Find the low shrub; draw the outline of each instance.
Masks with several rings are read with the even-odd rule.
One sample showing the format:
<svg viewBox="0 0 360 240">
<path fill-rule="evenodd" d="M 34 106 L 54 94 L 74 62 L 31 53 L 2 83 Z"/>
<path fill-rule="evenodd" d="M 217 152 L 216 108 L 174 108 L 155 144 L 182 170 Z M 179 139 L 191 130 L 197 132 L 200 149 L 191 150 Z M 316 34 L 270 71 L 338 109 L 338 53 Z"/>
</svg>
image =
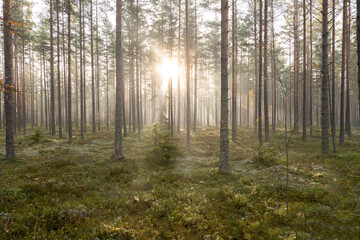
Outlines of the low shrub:
<svg viewBox="0 0 360 240">
<path fill-rule="evenodd" d="M 173 140 L 169 132 L 162 125 L 158 124 L 154 124 L 148 140 L 150 144 L 150 149 L 145 155 L 145 161 L 151 166 L 169 166 L 173 164 L 175 159 L 183 154 L 182 153 L 179 147 Z"/>
<path fill-rule="evenodd" d="M 278 152 L 276 151 L 274 147 L 264 146 L 256 148 L 256 153 L 253 157 L 253 161 L 261 165 L 267 166 L 271 166 L 277 163 L 280 158 L 280 156 Z"/>
</svg>

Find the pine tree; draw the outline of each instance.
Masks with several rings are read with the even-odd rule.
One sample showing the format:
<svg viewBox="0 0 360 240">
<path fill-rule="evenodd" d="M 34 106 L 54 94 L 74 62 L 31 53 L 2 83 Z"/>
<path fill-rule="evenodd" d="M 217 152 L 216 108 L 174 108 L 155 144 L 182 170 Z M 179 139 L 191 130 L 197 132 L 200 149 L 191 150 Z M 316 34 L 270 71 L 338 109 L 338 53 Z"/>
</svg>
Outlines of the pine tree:
<svg viewBox="0 0 360 240">
<path fill-rule="evenodd" d="M 186 125 L 187 131 L 186 136 L 187 148 L 190 149 L 190 139 L 191 119 L 191 108 L 190 103 L 191 105 L 190 96 L 190 63 L 189 42 L 189 0 L 185 0 L 185 29 L 186 33 L 185 31 L 186 59 Z"/>
<path fill-rule="evenodd" d="M 228 8 L 229 8 L 228 4 L 228 0 L 221 0 L 221 115 L 220 138 L 220 159 L 219 170 L 223 172 L 229 172 L 229 154 L 228 123 Z"/>
<path fill-rule="evenodd" d="M 302 126 L 302 138 L 303 142 L 307 142 L 307 85 L 306 87 L 307 79 L 307 65 L 306 59 L 307 55 L 306 54 L 307 47 L 306 40 L 307 42 L 306 35 L 306 30 L 307 32 L 306 25 L 306 20 L 307 22 L 306 13 L 306 0 L 303 0 L 303 109 L 302 113 L 303 117 Z"/>
<path fill-rule="evenodd" d="M 72 110 L 71 106 L 72 94 L 71 73 L 71 2 L 72 1 L 68 0 L 68 45 L 68 115 L 67 113 L 68 121 L 68 128 L 69 140 L 71 143 L 72 139 Z"/>
<path fill-rule="evenodd" d="M 343 0 L 343 23 L 342 44 L 342 53 L 341 74 L 341 78 L 340 107 L 340 131 L 339 140 L 340 144 L 344 144 L 345 140 L 345 74 L 346 68 L 345 70 L 346 64 L 346 41 L 347 21 L 347 0 Z"/>
<path fill-rule="evenodd" d="M 265 132 L 265 142 L 269 143 L 270 142 L 269 129 L 269 121 L 268 92 L 268 0 L 265 0 L 264 13 L 264 64 L 264 102 Z"/>
<path fill-rule="evenodd" d="M 321 84 L 322 88 L 321 95 L 321 118 L 322 140 L 322 154 L 329 154 L 330 151 L 329 148 L 329 98 L 328 83 L 329 79 L 328 70 L 328 0 L 323 0 L 322 5 L 322 55 L 321 78 Z"/>
<path fill-rule="evenodd" d="M 114 156 L 115 162 L 123 158 L 122 139 L 122 100 L 122 96 L 123 91 L 122 90 L 123 85 L 122 70 L 123 72 L 122 65 L 122 35 L 121 37 L 122 31 L 122 0 L 117 0 L 116 5 L 116 101 L 115 124 L 115 143 Z"/>
<path fill-rule="evenodd" d="M 50 0 L 50 120 L 51 136 L 55 136 L 56 132 L 55 127 L 55 90 L 54 71 L 54 59 L 53 48 L 54 50 L 53 43 L 53 0 Z M 24 113 L 23 115 L 23 120 L 24 124 L 26 122 L 25 115 Z M 23 104 L 23 109 L 25 113 L 25 104 Z M 24 78 L 23 80 L 23 86 L 24 84 Z M 25 130 L 27 128 L 24 128 L 24 132 Z M 23 63 L 24 65 L 24 61 L 23 59 Z M 23 97 L 25 96 L 23 93 Z M 23 102 L 25 103 L 25 99 Z"/>
<path fill-rule="evenodd" d="M 5 107 L 6 129 L 6 159 L 15 159 L 14 134 L 14 114 L 13 107 L 14 109 L 13 101 L 14 89 L 15 89 L 13 81 L 13 54 L 12 39 L 13 31 L 12 33 L 11 14 L 11 7 L 10 0 L 3 0 L 3 31 L 4 37 L 5 77 L 4 97 Z"/>
</svg>

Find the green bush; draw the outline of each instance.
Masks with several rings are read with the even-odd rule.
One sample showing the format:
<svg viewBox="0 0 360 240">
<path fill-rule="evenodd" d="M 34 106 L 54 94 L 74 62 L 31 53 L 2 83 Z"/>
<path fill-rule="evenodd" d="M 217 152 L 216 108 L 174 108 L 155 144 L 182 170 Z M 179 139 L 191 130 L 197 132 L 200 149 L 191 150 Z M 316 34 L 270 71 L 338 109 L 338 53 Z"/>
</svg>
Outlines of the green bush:
<svg viewBox="0 0 360 240">
<path fill-rule="evenodd" d="M 275 149 L 274 147 L 265 146 L 261 146 L 263 147 L 256 148 L 256 153 L 253 158 L 253 161 L 261 165 L 267 166 L 271 166 L 277 163 L 279 159 L 279 154 Z"/>
<path fill-rule="evenodd" d="M 145 155 L 145 161 L 152 166 L 168 166 L 172 164 L 176 158 L 182 155 L 178 145 L 174 143 L 172 138 L 169 132 L 164 127 L 159 124 L 154 124 L 152 127 L 149 139 L 148 141 L 150 145 L 150 150 Z"/>
<path fill-rule="evenodd" d="M 340 170 L 344 172 L 357 175 L 358 174 L 360 174 L 360 155 L 357 153 L 345 153 L 347 154 L 337 156 L 336 158 L 329 159 L 329 163 L 333 165 Z"/>
<path fill-rule="evenodd" d="M 29 144 L 37 144 L 46 142 L 47 139 L 45 134 L 43 130 L 39 129 L 35 129 L 33 134 L 28 137 L 29 142 L 31 143 Z"/>
</svg>

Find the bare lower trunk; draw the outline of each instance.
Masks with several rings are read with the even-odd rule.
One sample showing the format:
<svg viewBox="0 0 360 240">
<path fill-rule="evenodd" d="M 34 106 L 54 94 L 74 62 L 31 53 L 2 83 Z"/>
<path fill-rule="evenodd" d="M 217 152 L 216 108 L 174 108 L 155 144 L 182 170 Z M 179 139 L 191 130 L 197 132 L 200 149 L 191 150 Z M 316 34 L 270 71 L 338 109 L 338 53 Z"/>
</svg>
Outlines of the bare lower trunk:
<svg viewBox="0 0 360 240">
<path fill-rule="evenodd" d="M 71 4 L 70 0 L 68 0 L 68 115 L 67 113 L 68 121 L 68 135 L 70 143 L 72 140 L 72 110 L 71 106 L 72 106 L 71 102 L 72 98 L 72 94 L 71 75 Z"/>
<path fill-rule="evenodd" d="M 321 116 L 322 140 L 322 154 L 329 154 L 329 105 L 328 86 L 328 82 L 329 78 L 328 73 L 328 0 L 323 0 L 322 7 L 322 63 L 321 72 L 322 78 L 321 83 L 322 87 Z"/>
<path fill-rule="evenodd" d="M 14 108 L 13 103 L 13 61 L 12 39 L 11 17 L 11 11 L 10 0 L 3 0 L 3 24 L 4 44 L 5 66 L 5 88 L 4 95 L 5 107 L 6 129 L 6 159 L 15 159 L 14 134 L 13 130 L 14 125 L 13 120 L 14 113 L 13 108 Z"/>
<path fill-rule="evenodd" d="M 117 0 L 116 5 L 116 101 L 115 124 L 115 139 L 114 156 L 114 160 L 117 161 L 123 158 L 122 147 L 122 101 L 121 96 L 123 92 L 122 89 L 123 84 L 122 83 L 123 80 L 122 75 L 122 53 L 121 48 L 122 50 L 121 28 L 122 20 L 121 22 L 122 8 L 122 0 Z"/>
<path fill-rule="evenodd" d="M 229 150 L 228 127 L 228 8 L 229 8 L 227 0 L 221 0 L 221 109 L 220 144 L 220 155 L 219 170 L 223 172 L 229 172 Z"/>
<path fill-rule="evenodd" d="M 190 139 L 191 119 L 191 108 L 190 103 L 191 105 L 190 98 L 190 64 L 189 43 L 189 4 L 189 0 L 185 0 L 186 12 L 185 17 L 186 21 L 186 28 L 185 26 L 186 32 L 185 36 L 186 40 L 186 124 L 187 132 L 186 136 L 187 148 L 190 149 Z"/>
<path fill-rule="evenodd" d="M 269 143 L 270 142 L 269 129 L 269 120 L 268 99 L 268 50 L 268 0 L 265 0 L 265 7 L 264 12 L 265 10 L 264 23 L 264 99 L 265 129 L 265 142 Z"/>
</svg>

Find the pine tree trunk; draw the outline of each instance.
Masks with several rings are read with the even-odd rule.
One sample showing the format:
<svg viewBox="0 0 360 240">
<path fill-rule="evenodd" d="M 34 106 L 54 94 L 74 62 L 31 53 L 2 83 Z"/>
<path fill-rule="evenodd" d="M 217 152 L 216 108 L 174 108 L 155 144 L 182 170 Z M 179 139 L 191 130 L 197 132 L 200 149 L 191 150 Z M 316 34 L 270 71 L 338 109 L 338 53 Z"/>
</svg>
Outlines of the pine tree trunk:
<svg viewBox="0 0 360 240">
<path fill-rule="evenodd" d="M 258 73 L 259 71 L 258 88 L 258 120 L 257 118 L 258 124 L 258 131 L 259 143 L 261 147 L 263 145 L 262 128 L 262 81 L 263 65 L 262 67 L 263 61 L 262 53 L 263 41 L 262 42 L 263 29 L 262 16 L 263 4 L 262 0 L 260 0 L 260 5 L 259 9 L 260 15 L 259 19 L 260 25 L 260 30 L 259 49 L 259 68 Z"/>
<path fill-rule="evenodd" d="M 313 12 L 312 7 L 310 7 L 310 62 L 309 67 L 310 65 L 310 70 L 309 77 L 310 75 L 309 84 L 310 82 L 309 90 L 310 92 L 309 97 L 310 101 L 309 108 L 309 118 L 310 132 L 310 136 L 313 136 L 313 93 L 313 42 L 312 44 L 313 39 L 313 35 L 312 31 L 313 27 Z M 313 6 L 312 5 L 312 0 L 310 0 L 310 6 Z"/>
<path fill-rule="evenodd" d="M 271 15 L 272 21 L 272 62 L 271 60 L 272 66 L 272 98 L 273 102 L 272 109 L 272 126 L 273 134 L 275 135 L 276 128 L 277 114 L 277 92 L 276 75 L 275 68 L 276 70 L 275 63 L 276 65 L 275 48 L 275 38 L 274 19 L 274 1 L 272 1 L 271 4 L 271 9 L 272 17 Z"/>
<path fill-rule="evenodd" d="M 179 24 L 178 29 L 178 67 L 180 70 L 181 65 L 180 51 L 181 43 L 181 0 L 179 0 L 179 4 L 178 9 L 179 7 L 178 26 Z M 177 105 L 178 103 L 178 107 L 177 112 L 178 110 L 177 117 L 177 131 L 179 134 L 180 130 L 180 124 L 181 106 L 181 100 L 180 81 L 180 71 L 178 73 L 178 100 Z"/>
<path fill-rule="evenodd" d="M 303 109 L 302 113 L 303 117 L 302 126 L 303 127 L 302 132 L 302 138 L 303 142 L 307 142 L 307 95 L 306 97 L 307 89 L 307 85 L 306 87 L 307 79 L 307 74 L 306 49 L 307 48 L 306 43 L 307 39 L 306 38 L 306 30 L 307 32 L 306 25 L 306 20 L 307 22 L 306 13 L 306 0 L 303 0 Z"/>
<path fill-rule="evenodd" d="M 98 15 L 98 0 L 96 0 L 96 105 L 97 109 L 96 110 L 96 114 L 97 118 L 96 119 L 98 128 L 98 132 L 102 131 L 101 130 L 101 124 L 100 105 L 100 71 L 101 71 L 99 59 L 99 34 Z"/>
<path fill-rule="evenodd" d="M 83 53 L 82 34 L 82 1 L 80 1 L 79 10 L 80 13 L 79 16 L 80 34 L 79 32 L 80 37 L 79 40 L 80 52 L 80 123 L 81 139 L 84 139 L 84 100 L 83 81 Z"/>
<path fill-rule="evenodd" d="M 76 130 L 78 130 L 79 124 L 79 101 L 78 103 L 79 97 L 79 86 L 78 79 L 79 81 L 78 74 L 78 49 L 76 46 L 75 51 L 75 81 L 76 79 L 75 86 L 75 117 L 74 115 Z"/>
<path fill-rule="evenodd" d="M 95 133 L 96 133 L 96 113 L 95 86 L 95 71 L 94 60 L 94 56 L 93 31 L 93 0 L 90 0 L 90 22 L 91 28 L 90 26 L 91 34 L 90 44 L 91 52 L 91 79 L 92 99 L 92 132 Z"/>
<path fill-rule="evenodd" d="M 342 44 L 342 55 L 341 76 L 341 89 L 340 110 L 340 130 L 339 141 L 341 145 L 344 144 L 345 140 L 345 74 L 346 68 L 345 70 L 346 64 L 346 41 L 347 21 L 347 0 L 343 0 L 343 23 Z"/>
<path fill-rule="evenodd" d="M 258 47 L 257 36 L 257 0 L 255 0 L 254 7 L 254 37 L 255 47 L 254 51 L 255 59 L 255 73 L 254 71 L 255 79 L 255 83 L 254 87 L 255 91 L 254 97 L 255 95 L 254 104 L 254 135 L 258 134 L 257 133 L 258 127 L 258 75 L 258 64 L 257 51 Z"/>
<path fill-rule="evenodd" d="M 56 0 L 56 4 L 57 22 L 57 61 L 58 59 L 57 66 L 57 75 L 58 83 L 57 81 L 58 99 L 58 115 L 59 135 L 60 140 L 62 137 L 62 120 L 61 95 L 61 88 L 60 65 L 60 30 L 59 26 L 60 22 L 59 14 L 60 8 L 59 4 L 60 0 Z"/>
<path fill-rule="evenodd" d="M 196 4 L 197 4 L 196 0 L 195 1 L 195 40 L 195 45 L 194 68 L 195 68 L 194 71 L 195 71 L 194 76 L 194 108 L 193 113 L 194 111 L 193 126 L 193 131 L 196 132 L 197 122 L 197 115 L 198 107 L 197 103 L 198 99 L 197 93 L 198 83 L 198 42 L 198 35 L 197 30 L 198 32 L 197 21 L 197 8 Z"/>
<path fill-rule="evenodd" d="M 135 48 L 136 64 L 136 118 L 136 122 L 138 133 L 138 138 L 141 138 L 140 117 L 140 81 L 139 76 L 140 78 L 139 63 L 139 17 L 139 7 L 138 0 L 136 0 L 136 44 Z"/>
<path fill-rule="evenodd" d="M 109 54 L 107 51 L 106 56 L 106 126 L 108 132 L 109 130 L 109 58 Z M 107 48 L 109 47 L 107 44 Z"/>
<path fill-rule="evenodd" d="M 294 0 L 295 7 L 294 5 L 295 10 L 294 15 L 294 72 L 295 76 L 294 83 L 294 128 L 296 131 L 300 128 L 298 126 L 299 118 L 299 74 L 300 68 L 299 70 L 300 65 L 299 60 L 300 58 L 299 49 L 299 5 L 298 0 Z"/>
<path fill-rule="evenodd" d="M 5 104 L 6 134 L 6 159 L 15 159 L 14 134 L 13 130 L 14 125 L 13 120 L 14 114 L 13 107 L 14 109 L 13 100 L 13 65 L 12 34 L 11 17 L 11 11 L 10 0 L 3 0 L 3 23 L 4 45 L 5 74 L 4 100 Z"/>
<path fill-rule="evenodd" d="M 71 75 L 71 4 L 70 0 L 68 0 L 68 115 L 67 113 L 68 121 L 68 128 L 69 140 L 71 143 L 72 139 L 72 107 L 71 109 L 72 103 L 71 105 L 72 98 L 72 94 Z"/>
<path fill-rule="evenodd" d="M 228 0 L 221 0 L 221 115 L 220 138 L 220 155 L 219 170 L 222 172 L 229 172 L 229 154 L 228 123 L 228 11 L 229 7 L 228 4 Z"/>
<path fill-rule="evenodd" d="M 122 21 L 121 16 L 122 18 L 122 0 L 117 0 L 116 5 L 116 102 L 115 125 L 115 139 L 114 160 L 117 161 L 123 158 L 122 147 L 122 101 L 121 96 L 123 92 L 122 89 L 123 86 L 122 81 L 123 81 L 122 74 L 122 50 L 121 52 L 122 46 L 121 27 Z"/>
<path fill-rule="evenodd" d="M 265 7 L 264 12 L 265 10 L 264 23 L 264 99 L 265 129 L 265 142 L 269 143 L 270 142 L 269 129 L 269 124 L 268 95 L 268 0 L 265 0 Z"/>
<path fill-rule="evenodd" d="M 336 146 L 335 142 L 336 136 L 336 120 L 335 116 L 336 112 L 336 104 L 335 79 L 335 65 L 336 57 L 335 59 L 336 51 L 335 47 L 336 37 L 335 31 L 336 21 L 336 15 L 335 13 L 336 9 L 336 5 L 335 0 L 333 0 L 332 3 L 333 7 L 332 12 L 333 10 L 332 17 L 332 67 L 332 84 L 331 105 L 331 112 L 330 110 L 331 116 L 330 115 L 331 121 L 331 127 L 333 144 L 334 152 L 336 152 Z"/>
<path fill-rule="evenodd" d="M 329 154 L 329 115 L 329 98 L 328 83 L 329 79 L 328 70 L 328 0 L 323 0 L 322 5 L 322 54 L 321 81 L 322 88 L 321 109 L 321 117 L 322 139 L 322 154 Z"/>
<path fill-rule="evenodd" d="M 360 120 L 360 0 L 357 0 L 356 2 L 357 8 L 356 23 L 357 43 L 357 58 L 358 62 L 357 64 L 358 70 L 357 68 L 358 76 L 358 97 L 359 105 L 358 103 L 359 111 L 359 122 Z"/>
<path fill-rule="evenodd" d="M 187 148 L 190 149 L 190 138 L 191 118 L 191 108 L 190 103 L 191 105 L 190 98 L 190 65 L 189 44 L 189 9 L 188 11 L 189 5 L 189 0 L 185 0 L 185 12 L 186 10 L 185 19 L 186 25 L 185 27 L 186 31 L 185 35 L 186 53 L 186 125 L 187 131 L 186 138 Z M 224 2 L 223 0 L 221 1 Z"/>
<path fill-rule="evenodd" d="M 235 142 L 237 137 L 237 72 L 236 70 L 237 66 L 236 49 L 237 45 L 236 40 L 236 33 L 237 35 L 236 26 L 237 26 L 236 21 L 236 0 L 232 0 L 232 141 Z"/>
<path fill-rule="evenodd" d="M 43 73 L 42 69 L 44 68 L 42 61 L 42 57 L 40 52 L 39 58 L 40 70 L 40 126 L 43 127 L 44 123 L 44 119 L 43 102 Z"/>
<path fill-rule="evenodd" d="M 82 37 L 83 43 L 82 41 L 83 48 L 82 46 L 83 52 L 83 93 L 83 108 L 84 114 L 83 112 L 84 118 L 83 117 L 84 124 L 83 122 L 84 128 L 84 132 L 88 131 L 87 130 L 87 111 L 86 102 L 87 104 L 86 97 L 87 99 L 86 92 L 86 47 L 85 42 L 86 44 L 85 37 L 86 37 L 85 32 L 85 4 L 82 5 L 83 8 L 82 13 L 83 13 L 82 18 L 82 25 L 83 23 L 82 30 Z"/>
<path fill-rule="evenodd" d="M 351 131 L 351 123 L 350 116 L 351 118 L 350 111 L 350 83 L 351 85 L 350 78 L 351 66 L 350 62 L 351 54 L 350 50 L 351 46 L 350 33 L 351 35 L 351 4 L 349 1 L 348 8 L 348 15 L 347 22 L 348 20 L 347 29 L 346 50 L 346 105 L 345 126 L 345 130 L 349 138 L 350 137 L 352 136 Z"/>
</svg>

